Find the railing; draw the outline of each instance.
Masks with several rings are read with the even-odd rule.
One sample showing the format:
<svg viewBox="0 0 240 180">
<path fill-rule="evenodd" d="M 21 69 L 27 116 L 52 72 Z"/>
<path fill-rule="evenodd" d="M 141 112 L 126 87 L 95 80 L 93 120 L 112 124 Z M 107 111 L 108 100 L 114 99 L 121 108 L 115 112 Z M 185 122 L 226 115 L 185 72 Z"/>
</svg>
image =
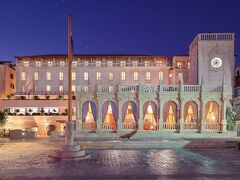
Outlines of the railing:
<svg viewBox="0 0 240 180">
<path fill-rule="evenodd" d="M 178 126 L 176 123 L 164 123 L 163 125 L 163 129 L 165 129 L 176 130 Z"/>
<path fill-rule="evenodd" d="M 116 130 L 117 128 L 115 123 L 103 123 L 102 125 L 102 129 L 111 130 Z"/>
<path fill-rule="evenodd" d="M 122 125 L 122 129 L 136 129 L 137 128 L 137 124 L 135 123 L 123 123 Z"/>
<path fill-rule="evenodd" d="M 222 86 L 212 85 L 204 85 L 203 87 L 203 91 L 208 92 L 221 92 L 222 90 Z"/>
<path fill-rule="evenodd" d="M 82 129 L 85 130 L 96 130 L 96 123 L 82 123 Z"/>
<path fill-rule="evenodd" d="M 209 33 L 207 34 L 199 34 L 200 36 L 200 40 L 234 40 L 234 34 L 232 33 Z"/>
<path fill-rule="evenodd" d="M 185 123 L 184 125 L 184 129 L 197 129 L 197 123 Z"/>
<path fill-rule="evenodd" d="M 137 92 L 138 90 L 138 86 L 134 85 L 132 86 L 119 86 L 119 91 L 122 92 Z"/>
<path fill-rule="evenodd" d="M 220 130 L 221 126 L 221 124 L 217 123 L 206 123 L 206 129 L 211 130 Z"/>
<path fill-rule="evenodd" d="M 115 86 L 98 86 L 98 91 L 100 92 L 107 93 L 116 91 L 116 90 Z"/>
<path fill-rule="evenodd" d="M 196 92 L 200 91 L 200 86 L 198 85 L 184 85 L 183 87 L 185 88 L 183 88 L 185 92 Z"/>
<path fill-rule="evenodd" d="M 174 91 L 175 92 L 179 90 L 179 86 L 177 85 L 164 85 L 163 87 L 163 91 Z"/>
</svg>

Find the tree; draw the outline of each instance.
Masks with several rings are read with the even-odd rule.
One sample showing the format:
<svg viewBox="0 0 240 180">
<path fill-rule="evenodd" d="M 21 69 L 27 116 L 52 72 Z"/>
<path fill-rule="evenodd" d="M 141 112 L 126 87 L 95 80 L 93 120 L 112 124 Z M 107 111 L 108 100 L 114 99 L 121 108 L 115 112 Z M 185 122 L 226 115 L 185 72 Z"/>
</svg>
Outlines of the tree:
<svg viewBox="0 0 240 180">
<path fill-rule="evenodd" d="M 234 123 L 233 119 L 236 113 L 234 112 L 233 111 L 231 107 L 227 107 L 226 110 L 226 114 L 227 126 L 227 130 L 232 131 L 234 130 Z"/>
<path fill-rule="evenodd" d="M 1 127 L 5 125 L 7 121 L 7 113 L 4 111 L 0 111 L 0 125 Z"/>
</svg>

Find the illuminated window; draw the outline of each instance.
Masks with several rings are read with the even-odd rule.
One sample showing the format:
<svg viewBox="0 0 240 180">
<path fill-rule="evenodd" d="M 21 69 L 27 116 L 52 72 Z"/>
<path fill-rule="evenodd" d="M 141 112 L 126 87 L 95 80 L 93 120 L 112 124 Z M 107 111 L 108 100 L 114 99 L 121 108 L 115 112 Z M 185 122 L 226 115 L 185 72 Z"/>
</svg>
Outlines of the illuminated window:
<svg viewBox="0 0 240 180">
<path fill-rule="evenodd" d="M 29 61 L 24 61 L 23 63 L 24 67 L 28 67 L 29 65 Z"/>
<path fill-rule="evenodd" d="M 46 85 L 46 91 L 51 91 L 51 85 Z"/>
<path fill-rule="evenodd" d="M 38 85 L 34 85 L 34 91 L 38 91 L 39 90 Z"/>
<path fill-rule="evenodd" d="M 113 86 L 109 86 L 109 92 L 113 92 Z"/>
<path fill-rule="evenodd" d="M 60 61 L 60 67 L 64 67 L 65 65 L 65 61 Z"/>
<path fill-rule="evenodd" d="M 190 69 L 190 62 L 188 62 L 188 69 Z"/>
<path fill-rule="evenodd" d="M 52 61 L 48 61 L 48 67 L 52 67 L 52 63 L 53 65 Z"/>
<path fill-rule="evenodd" d="M 157 61 L 157 66 L 162 66 L 162 61 Z"/>
<path fill-rule="evenodd" d="M 72 72 L 72 80 L 76 80 L 76 72 Z"/>
<path fill-rule="evenodd" d="M 21 78 L 21 80 L 24 81 L 26 80 L 26 72 L 21 72 L 21 76 L 20 74 Z"/>
<path fill-rule="evenodd" d="M 145 61 L 144 63 L 146 67 L 150 66 L 150 61 Z"/>
<path fill-rule="evenodd" d="M 88 86 L 84 86 L 84 92 L 88 92 L 89 90 Z"/>
<path fill-rule="evenodd" d="M 84 66 L 88 66 L 89 64 L 89 62 L 88 61 L 84 61 Z"/>
<path fill-rule="evenodd" d="M 38 72 L 34 72 L 34 80 L 38 80 Z"/>
<path fill-rule="evenodd" d="M 170 79 L 172 76 L 172 74 L 169 74 Z"/>
<path fill-rule="evenodd" d="M 51 72 L 47 72 L 46 75 L 46 80 L 51 80 Z"/>
<path fill-rule="evenodd" d="M 177 62 L 177 67 L 181 69 L 182 67 L 182 62 Z"/>
<path fill-rule="evenodd" d="M 109 72 L 109 80 L 113 80 L 114 76 L 113 72 Z"/>
<path fill-rule="evenodd" d="M 41 67 L 41 61 L 36 61 L 36 67 Z"/>
<path fill-rule="evenodd" d="M 88 80 L 89 79 L 88 74 L 88 72 L 84 72 L 84 80 Z"/>
<path fill-rule="evenodd" d="M 133 61 L 132 63 L 135 68 L 138 64 L 138 61 Z"/>
<path fill-rule="evenodd" d="M 163 79 L 163 72 L 161 70 L 159 73 L 159 80 L 162 81 Z"/>
<path fill-rule="evenodd" d="M 62 92 L 63 90 L 63 85 L 59 85 L 59 92 Z"/>
<path fill-rule="evenodd" d="M 96 80 L 101 80 L 101 74 L 102 73 L 98 72 L 96 74 Z"/>
<path fill-rule="evenodd" d="M 121 72 L 121 79 L 122 81 L 126 80 L 126 73 L 125 72 Z"/>
<path fill-rule="evenodd" d="M 108 67 L 112 67 L 113 65 L 113 61 L 108 61 Z"/>
<path fill-rule="evenodd" d="M 147 81 L 151 80 L 151 73 L 150 72 L 146 72 L 146 79 Z"/>
<path fill-rule="evenodd" d="M 73 61 L 72 63 L 72 67 L 76 67 L 77 65 L 77 61 Z"/>
<path fill-rule="evenodd" d="M 125 67 L 126 63 L 125 61 L 120 61 L 120 65 L 121 67 Z"/>
<path fill-rule="evenodd" d="M 96 67 L 100 67 L 101 65 L 101 61 L 96 61 Z"/>
<path fill-rule="evenodd" d="M 64 78 L 63 72 L 59 72 L 59 80 L 63 80 Z"/>
<path fill-rule="evenodd" d="M 76 85 L 72 85 L 72 91 L 75 92 L 76 92 Z"/>
<path fill-rule="evenodd" d="M 133 80 L 136 81 L 138 80 L 138 72 L 134 72 L 133 75 Z"/>
</svg>

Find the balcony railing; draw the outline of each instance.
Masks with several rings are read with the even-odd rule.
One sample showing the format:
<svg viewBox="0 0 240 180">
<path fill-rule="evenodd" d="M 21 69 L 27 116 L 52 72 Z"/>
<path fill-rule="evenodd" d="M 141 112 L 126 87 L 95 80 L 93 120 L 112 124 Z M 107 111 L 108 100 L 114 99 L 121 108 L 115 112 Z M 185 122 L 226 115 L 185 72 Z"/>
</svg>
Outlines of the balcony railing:
<svg viewBox="0 0 240 180">
<path fill-rule="evenodd" d="M 85 130 L 96 130 L 96 123 L 82 123 L 82 129 Z"/>
<path fill-rule="evenodd" d="M 114 123 L 103 123 L 102 125 L 102 129 L 107 130 L 116 130 L 117 128 L 116 124 Z"/>
<path fill-rule="evenodd" d="M 122 125 L 122 129 L 136 129 L 137 127 L 137 123 L 123 123 Z"/>
<path fill-rule="evenodd" d="M 221 126 L 221 124 L 217 123 L 206 123 L 206 129 L 209 130 L 220 130 Z"/>
<path fill-rule="evenodd" d="M 174 123 L 164 123 L 163 125 L 163 129 L 174 130 L 178 129 L 178 124 Z"/>
<path fill-rule="evenodd" d="M 185 123 L 184 125 L 184 129 L 197 129 L 197 123 Z"/>
<path fill-rule="evenodd" d="M 184 85 L 183 88 L 184 86 L 183 90 L 184 88 L 184 92 L 196 92 L 200 91 L 200 86 L 198 85 Z"/>
<path fill-rule="evenodd" d="M 177 85 L 163 85 L 163 91 L 171 91 L 175 92 L 179 90 L 179 86 Z"/>
<path fill-rule="evenodd" d="M 119 86 L 119 89 L 117 89 L 121 92 L 137 92 L 138 90 L 138 86 L 136 85 L 131 85 L 129 86 Z"/>
</svg>

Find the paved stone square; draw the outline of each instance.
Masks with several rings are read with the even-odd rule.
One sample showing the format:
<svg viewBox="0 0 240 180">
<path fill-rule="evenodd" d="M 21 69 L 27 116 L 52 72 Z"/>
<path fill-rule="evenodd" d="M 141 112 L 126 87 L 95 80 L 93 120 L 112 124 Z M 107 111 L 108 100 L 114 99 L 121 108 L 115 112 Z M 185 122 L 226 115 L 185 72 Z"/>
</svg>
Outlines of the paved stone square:
<svg viewBox="0 0 240 180">
<path fill-rule="evenodd" d="M 77 162 L 47 163 L 46 157 L 62 142 L 44 141 L 12 141 L 3 143 L 0 144 L 0 179 L 15 179 L 19 180 L 36 179 L 239 179 L 240 175 L 239 166 L 240 168 L 240 151 L 233 148 L 197 148 L 199 149 L 176 147 L 164 147 L 157 149 L 143 148 L 122 150 L 112 149 L 93 149 L 85 150 L 92 155 L 89 159 Z"/>
</svg>

